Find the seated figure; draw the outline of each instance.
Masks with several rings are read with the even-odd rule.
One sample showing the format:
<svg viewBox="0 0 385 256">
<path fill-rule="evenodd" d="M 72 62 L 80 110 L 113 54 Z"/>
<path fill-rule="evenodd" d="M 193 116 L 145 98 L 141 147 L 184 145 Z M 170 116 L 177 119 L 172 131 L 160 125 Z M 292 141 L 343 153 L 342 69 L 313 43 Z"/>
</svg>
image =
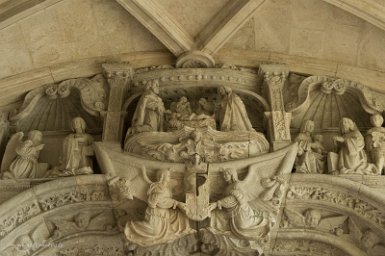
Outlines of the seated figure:
<svg viewBox="0 0 385 256">
<path fill-rule="evenodd" d="M 312 120 L 308 120 L 301 126 L 301 131 L 295 140 L 298 144 L 298 151 L 295 166 L 297 173 L 323 173 L 324 171 L 325 158 L 323 154 L 324 154 L 324 148 L 322 144 L 322 135 L 316 135 L 312 136 L 314 128 L 314 123 Z"/>
</svg>

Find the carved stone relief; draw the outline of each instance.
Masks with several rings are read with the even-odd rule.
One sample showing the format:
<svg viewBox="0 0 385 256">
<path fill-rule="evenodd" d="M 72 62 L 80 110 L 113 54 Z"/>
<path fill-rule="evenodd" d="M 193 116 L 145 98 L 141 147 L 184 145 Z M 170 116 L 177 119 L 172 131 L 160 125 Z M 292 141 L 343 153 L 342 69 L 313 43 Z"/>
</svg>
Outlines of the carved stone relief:
<svg viewBox="0 0 385 256">
<path fill-rule="evenodd" d="M 8 142 L 1 166 L 2 178 L 0 185 L 23 187 L 24 192 L 0 204 L 0 248 L 6 248 L 4 255 L 149 255 L 153 252 L 163 255 L 358 255 L 380 255 L 384 251 L 385 215 L 383 192 L 384 145 L 385 141 L 381 100 L 376 92 L 354 82 L 328 77 L 294 75 L 283 65 L 261 65 L 260 71 L 224 64 L 214 66 L 213 60 L 192 54 L 179 58 L 176 67 L 164 65 L 133 70 L 130 63 L 105 63 L 102 74 L 89 79 L 73 79 L 31 91 L 27 95 L 21 109 L 10 117 L 13 135 Z M 64 121 L 51 123 L 52 108 Z M 95 175 L 95 157 L 103 175 Z M 58 108 L 73 101 L 77 111 L 68 107 Z M 46 243 L 63 247 L 45 248 Z M 339 115 L 328 115 L 336 109 Z M 54 160 L 45 157 L 56 155 Z M 36 120 L 50 120 L 40 123 Z"/>
<path fill-rule="evenodd" d="M 98 75 L 90 79 L 83 78 L 66 80 L 58 84 L 48 85 L 42 87 L 31 91 L 27 94 L 22 105 L 18 111 L 10 117 L 10 120 L 15 127 L 17 131 L 27 131 L 31 130 L 50 131 L 66 131 L 71 130 L 70 123 L 71 119 L 77 116 L 82 116 L 86 121 L 91 129 L 100 129 L 101 125 L 100 118 L 100 113 L 106 109 L 107 93 L 107 85 L 103 76 Z"/>
</svg>

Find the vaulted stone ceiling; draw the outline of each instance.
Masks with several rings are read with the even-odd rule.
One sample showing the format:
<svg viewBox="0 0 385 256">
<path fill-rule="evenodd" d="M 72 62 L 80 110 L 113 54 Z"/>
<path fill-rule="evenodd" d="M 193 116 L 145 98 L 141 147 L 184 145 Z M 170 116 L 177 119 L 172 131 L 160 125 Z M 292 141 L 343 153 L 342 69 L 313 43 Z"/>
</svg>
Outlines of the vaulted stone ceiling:
<svg viewBox="0 0 385 256">
<path fill-rule="evenodd" d="M 0 0 L 0 89 L 3 93 L 0 97 L 2 107 L 18 101 L 25 91 L 52 82 L 79 76 L 88 76 L 100 72 L 100 67 L 94 64 L 110 60 L 129 61 L 135 66 L 175 63 L 175 57 L 188 50 L 198 49 L 214 55 L 215 61 L 254 66 L 268 62 L 287 64 L 292 71 L 315 74 L 330 75 L 351 79 L 382 90 L 385 85 L 385 3 L 381 0 L 234 0 L 192 1 L 170 0 L 153 1 L 148 0 L 20 0 Z"/>
</svg>

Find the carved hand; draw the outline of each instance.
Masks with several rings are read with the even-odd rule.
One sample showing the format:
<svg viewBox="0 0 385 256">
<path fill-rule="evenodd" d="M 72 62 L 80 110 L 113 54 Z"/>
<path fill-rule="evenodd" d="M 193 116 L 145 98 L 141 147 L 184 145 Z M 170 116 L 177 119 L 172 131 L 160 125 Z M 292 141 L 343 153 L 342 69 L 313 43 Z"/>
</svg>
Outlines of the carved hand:
<svg viewBox="0 0 385 256">
<path fill-rule="evenodd" d="M 217 202 L 213 203 L 211 203 L 208 208 L 209 212 L 210 212 L 217 208 L 218 206 Z"/>
<path fill-rule="evenodd" d="M 339 136 L 334 136 L 333 138 L 334 142 L 341 142 L 341 143 L 345 141 L 343 137 Z"/>
<path fill-rule="evenodd" d="M 177 202 L 176 205 L 178 208 L 184 211 L 186 211 L 186 204 L 182 202 Z"/>
</svg>

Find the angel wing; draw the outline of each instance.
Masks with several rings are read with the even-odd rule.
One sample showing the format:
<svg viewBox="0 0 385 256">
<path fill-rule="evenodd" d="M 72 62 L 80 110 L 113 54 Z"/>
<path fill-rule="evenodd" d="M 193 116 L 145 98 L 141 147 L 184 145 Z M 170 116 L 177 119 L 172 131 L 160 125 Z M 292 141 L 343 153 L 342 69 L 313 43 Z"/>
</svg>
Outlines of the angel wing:
<svg viewBox="0 0 385 256">
<path fill-rule="evenodd" d="M 295 227 L 305 227 L 305 217 L 300 213 L 296 211 L 286 208 L 285 207 L 284 212 L 288 219 L 290 224 L 291 224 Z"/>
<path fill-rule="evenodd" d="M 22 132 L 18 132 L 11 136 L 11 137 L 6 147 L 4 155 L 2 160 L 1 167 L 1 172 L 3 172 L 9 170 L 10 165 L 17 155 L 16 153 L 16 149 L 22 142 L 23 136 L 24 138 L 24 133 Z"/>
<path fill-rule="evenodd" d="M 352 236 L 355 241 L 359 244 L 361 243 L 361 239 L 363 234 L 360 228 L 357 224 L 353 219 L 354 218 L 349 218 L 348 221 L 348 226 L 350 235 Z"/>
<path fill-rule="evenodd" d="M 330 231 L 335 231 L 336 228 L 341 227 L 348 217 L 349 216 L 338 216 L 336 217 L 329 217 L 321 219 L 318 226 L 322 229 L 323 229 L 329 232 Z"/>
<path fill-rule="evenodd" d="M 297 148 L 297 144 L 292 144 L 292 145 L 272 153 L 255 158 L 256 163 L 249 166 L 247 174 L 245 178 L 242 182 L 245 189 L 244 193 L 245 193 L 250 201 L 259 197 L 263 201 L 270 201 L 276 193 L 280 192 L 281 184 L 285 183 L 285 177 L 291 172 L 296 156 Z"/>
<path fill-rule="evenodd" d="M 64 236 L 64 235 L 73 233 L 76 229 L 77 231 L 76 225 L 74 222 L 66 220 L 58 219 L 54 220 L 51 220 L 52 225 L 54 229 L 53 230 L 53 235 L 56 236 Z"/>
<path fill-rule="evenodd" d="M 143 201 L 147 200 L 147 190 L 149 186 L 149 182 L 145 178 L 143 175 L 143 166 L 139 163 L 132 157 L 127 154 L 122 153 L 120 145 L 108 144 L 103 144 L 96 142 L 94 145 L 95 153 L 98 159 L 101 159 L 100 162 L 105 173 L 109 175 L 109 177 L 116 177 L 123 178 L 129 181 L 129 187 L 132 192 L 133 197 L 137 198 Z"/>
</svg>

